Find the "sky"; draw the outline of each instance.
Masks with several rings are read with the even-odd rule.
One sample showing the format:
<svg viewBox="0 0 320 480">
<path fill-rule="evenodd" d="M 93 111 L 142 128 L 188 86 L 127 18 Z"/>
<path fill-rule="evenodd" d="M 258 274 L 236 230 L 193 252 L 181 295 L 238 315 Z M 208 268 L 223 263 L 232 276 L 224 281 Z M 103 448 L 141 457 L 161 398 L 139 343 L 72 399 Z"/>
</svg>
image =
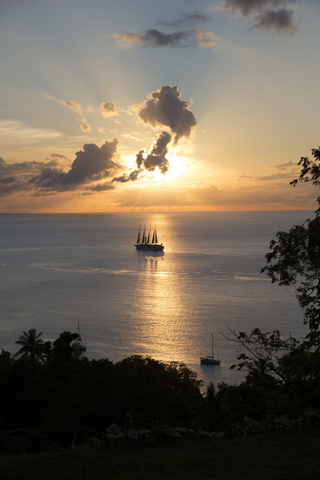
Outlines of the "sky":
<svg viewBox="0 0 320 480">
<path fill-rule="evenodd" d="M 289 185 L 301 169 L 296 165 L 301 157 L 312 157 L 311 150 L 319 147 L 320 9 L 319 0 L 97 0 L 0 0 L 0 213 L 143 212 L 316 209 L 317 189 L 308 184 Z"/>
</svg>

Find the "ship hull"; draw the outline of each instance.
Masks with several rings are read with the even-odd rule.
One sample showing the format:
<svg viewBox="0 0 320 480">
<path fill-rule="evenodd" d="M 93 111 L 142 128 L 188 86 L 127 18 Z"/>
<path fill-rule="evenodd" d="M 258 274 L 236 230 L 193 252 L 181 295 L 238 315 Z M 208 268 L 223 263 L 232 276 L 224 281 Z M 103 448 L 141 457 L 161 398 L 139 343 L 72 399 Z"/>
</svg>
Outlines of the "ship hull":
<svg viewBox="0 0 320 480">
<path fill-rule="evenodd" d="M 160 244 L 135 244 L 136 249 L 140 250 L 151 251 L 162 251 L 164 250 L 164 246 Z"/>
<path fill-rule="evenodd" d="M 201 364 L 207 364 L 216 365 L 220 365 L 220 360 L 215 359 L 209 356 L 210 357 L 201 357 L 200 360 Z"/>
</svg>

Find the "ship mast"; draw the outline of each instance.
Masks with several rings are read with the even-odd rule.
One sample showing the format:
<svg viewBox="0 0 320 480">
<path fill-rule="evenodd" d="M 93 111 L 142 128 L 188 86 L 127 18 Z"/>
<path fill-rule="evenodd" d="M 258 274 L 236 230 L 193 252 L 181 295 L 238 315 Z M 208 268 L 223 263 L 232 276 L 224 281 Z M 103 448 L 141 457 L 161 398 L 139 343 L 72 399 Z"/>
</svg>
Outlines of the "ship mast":
<svg viewBox="0 0 320 480">
<path fill-rule="evenodd" d="M 137 241 L 136 243 L 139 244 L 140 243 L 141 231 L 141 225 L 139 225 L 139 227 Z"/>
</svg>

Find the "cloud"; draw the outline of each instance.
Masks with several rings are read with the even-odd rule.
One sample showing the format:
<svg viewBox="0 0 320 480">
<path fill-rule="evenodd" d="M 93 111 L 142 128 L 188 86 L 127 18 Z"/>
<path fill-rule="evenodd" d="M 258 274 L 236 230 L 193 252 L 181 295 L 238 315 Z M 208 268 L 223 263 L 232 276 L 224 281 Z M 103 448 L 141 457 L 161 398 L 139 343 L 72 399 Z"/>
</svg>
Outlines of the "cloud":
<svg viewBox="0 0 320 480">
<path fill-rule="evenodd" d="M 95 186 L 91 187 L 90 186 L 90 191 L 96 192 L 100 192 L 109 190 L 113 190 L 115 187 L 109 183 L 104 183 L 106 184 L 96 184 Z"/>
<path fill-rule="evenodd" d="M 158 167 L 160 171 L 163 175 L 168 171 L 169 167 L 169 162 L 166 157 L 168 151 L 167 147 L 171 140 L 171 135 L 166 132 L 162 132 L 159 136 L 156 142 L 148 156 L 143 160 L 143 164 L 146 170 L 153 172 Z"/>
<path fill-rule="evenodd" d="M 59 164 L 55 159 L 48 162 L 27 162 L 8 164 L 0 157 L 0 196 L 2 196 L 21 191 L 27 191 L 32 189 L 32 187 L 29 183 L 33 176 L 39 174 L 43 169 L 55 167 Z"/>
<path fill-rule="evenodd" d="M 57 154 L 53 153 L 49 155 L 49 157 L 62 159 L 66 159 L 65 160 L 69 158 L 65 155 Z"/>
<path fill-rule="evenodd" d="M 132 33 L 123 31 L 113 35 L 117 40 L 118 47 L 129 49 L 136 45 L 141 45 L 144 47 L 168 47 L 172 48 L 177 47 L 211 47 L 213 43 L 208 43 L 206 44 L 199 42 L 199 34 L 201 37 L 201 31 L 195 30 L 174 32 L 174 33 L 167 34 L 155 29 L 150 29 L 140 33 Z M 202 35 L 207 37 L 214 36 L 215 40 L 219 38 L 211 32 L 203 32 Z"/>
<path fill-rule="evenodd" d="M 198 13 L 185 13 L 182 15 L 176 20 L 167 21 L 163 20 L 158 22 L 160 24 L 165 26 L 176 27 L 192 25 L 199 23 L 210 23 L 214 21 L 213 17 L 209 15 Z"/>
<path fill-rule="evenodd" d="M 137 137 L 131 134 L 122 134 L 122 138 L 123 137 L 130 140 L 136 141 L 140 141 L 141 140 Z"/>
<path fill-rule="evenodd" d="M 182 137 L 189 139 L 192 132 L 198 124 L 197 119 L 190 109 L 189 103 L 185 100 L 180 99 L 181 95 L 176 85 L 165 85 L 160 89 L 147 95 L 147 100 L 139 104 L 134 105 L 130 108 L 136 112 L 138 116 L 146 125 L 150 125 L 154 128 L 161 127 L 167 127 L 169 131 L 162 131 L 158 136 L 148 155 L 144 157 L 144 150 L 140 150 L 136 157 L 136 169 L 119 177 L 115 177 L 111 182 L 117 182 L 124 183 L 138 180 L 144 172 L 154 172 L 157 168 L 164 176 L 171 166 L 166 156 L 168 152 L 168 146 L 172 139 L 175 146 Z"/>
<path fill-rule="evenodd" d="M 167 85 L 147 95 L 147 100 L 140 104 L 133 105 L 131 108 L 146 125 L 150 125 L 154 128 L 161 127 L 167 127 L 169 131 L 162 131 L 158 136 L 148 155 L 144 157 L 144 150 L 140 150 L 136 156 L 136 164 L 137 168 L 131 171 L 113 179 L 112 182 L 117 182 L 124 183 L 138 180 L 144 172 L 154 172 L 157 168 L 164 176 L 171 166 L 166 156 L 168 152 L 168 146 L 172 139 L 175 146 L 182 137 L 189 139 L 197 124 L 197 120 L 194 114 L 189 108 L 189 103 L 180 99 L 181 94 L 178 90 L 177 86 L 171 86 Z"/>
<path fill-rule="evenodd" d="M 81 119 L 83 120 L 77 119 L 77 120 L 82 131 L 85 132 L 90 132 L 91 130 L 91 129 L 90 125 L 86 123 L 86 119 L 84 118 Z"/>
<path fill-rule="evenodd" d="M 110 101 L 106 101 L 108 102 L 101 103 L 100 107 L 101 113 L 101 115 L 105 118 L 107 118 L 113 116 L 118 115 L 118 112 L 115 103 Z"/>
<path fill-rule="evenodd" d="M 82 150 L 76 153 L 76 157 L 72 164 L 71 168 L 67 173 L 54 169 L 44 169 L 41 174 L 31 179 L 30 182 L 36 184 L 39 188 L 58 190 L 65 190 L 72 189 L 76 186 L 87 182 L 101 179 L 109 176 L 120 167 L 115 161 L 117 154 L 118 138 L 111 141 L 107 141 L 100 147 L 95 144 L 84 144 Z"/>
<path fill-rule="evenodd" d="M 269 165 L 271 166 L 269 167 L 277 170 L 284 171 L 288 168 L 291 167 L 297 167 L 297 163 L 296 163 L 292 161 L 287 161 L 287 162 L 280 164 Z"/>
<path fill-rule="evenodd" d="M 49 139 L 61 137 L 63 133 L 51 130 L 30 127 L 20 121 L 10 120 L 0 120 L 0 136 L 20 138 L 29 143 L 33 143 L 41 141 L 45 141 L 45 142 Z"/>
<path fill-rule="evenodd" d="M 136 162 L 137 168 L 129 173 L 130 174 L 125 174 L 119 177 L 115 177 L 112 181 L 113 182 L 125 183 L 130 181 L 134 181 L 138 180 L 141 174 L 146 171 L 150 172 L 154 172 L 158 168 L 160 172 L 164 175 L 168 170 L 170 166 L 169 162 L 166 156 L 168 152 L 168 145 L 171 140 L 171 135 L 167 132 L 162 132 L 158 137 L 154 145 L 151 149 L 150 153 L 144 158 L 144 150 L 140 150 L 138 154 L 136 154 Z"/>
<path fill-rule="evenodd" d="M 286 180 L 288 183 L 289 185 L 289 181 L 292 180 L 292 173 L 290 172 L 285 172 L 283 173 L 278 173 L 266 176 L 260 177 L 257 178 L 258 181 L 267 181 L 282 180 Z"/>
<path fill-rule="evenodd" d="M 191 133 L 198 123 L 196 118 L 192 111 L 189 108 L 189 103 L 180 99 L 181 94 L 178 90 L 177 86 L 172 86 L 166 85 L 148 95 L 146 101 L 133 107 L 136 110 L 139 117 L 145 124 L 149 124 L 153 127 L 162 126 L 168 127 L 174 136 L 174 141 L 175 145 L 182 137 L 190 138 Z"/>
<path fill-rule="evenodd" d="M 295 21 L 293 10 L 288 7 L 289 2 L 294 4 L 295 0 L 225 0 L 225 9 L 229 10 L 238 11 L 243 16 L 247 16 L 255 13 L 253 28 L 260 29 L 266 31 L 274 31 L 278 33 L 286 33 L 293 34 L 298 30 Z"/>
<path fill-rule="evenodd" d="M 254 11 L 261 10 L 266 7 L 272 5 L 272 6 L 281 4 L 284 0 L 225 0 L 225 8 L 229 10 L 238 11 L 244 16 L 251 14 Z"/>
<path fill-rule="evenodd" d="M 83 113 L 81 105 L 71 101 L 60 100 L 49 95 L 45 95 L 45 98 L 56 101 L 56 102 L 64 105 L 73 110 L 77 112 L 78 114 L 83 115 Z"/>
<path fill-rule="evenodd" d="M 206 32 L 198 31 L 197 34 L 197 45 L 201 48 L 213 47 L 216 46 L 218 39 L 219 41 L 219 36 L 210 32 Z"/>
<path fill-rule="evenodd" d="M 288 33 L 293 35 L 297 31 L 297 27 L 295 23 L 294 14 L 293 10 L 283 8 L 276 10 L 267 10 L 263 12 L 255 17 L 255 23 L 253 26 L 253 28 L 261 29 L 267 31 L 275 30 L 277 32 L 281 32 Z"/>
<path fill-rule="evenodd" d="M 115 188 L 112 186 L 106 187 L 107 183 L 103 186 L 92 185 L 92 182 L 107 178 L 112 178 L 117 171 L 122 167 L 117 163 L 118 156 L 117 149 L 119 141 L 116 138 L 111 141 L 105 141 L 100 148 L 97 144 L 84 144 L 82 150 L 78 151 L 71 166 L 66 173 L 56 159 L 48 162 L 26 162 L 22 163 L 8 164 L 0 157 L 0 195 L 5 195 L 16 192 L 31 191 L 34 195 L 38 192 L 45 193 L 65 191 L 80 189 L 88 187 L 93 191 L 100 191 Z M 54 158 L 60 158 L 56 153 Z"/>
</svg>

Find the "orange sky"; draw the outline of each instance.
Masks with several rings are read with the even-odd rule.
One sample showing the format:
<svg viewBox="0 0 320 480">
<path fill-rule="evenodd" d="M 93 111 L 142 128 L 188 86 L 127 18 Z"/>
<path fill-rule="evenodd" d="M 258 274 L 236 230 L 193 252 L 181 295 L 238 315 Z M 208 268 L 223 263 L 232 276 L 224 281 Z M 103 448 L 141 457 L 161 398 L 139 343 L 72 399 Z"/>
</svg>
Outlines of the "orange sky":
<svg viewBox="0 0 320 480">
<path fill-rule="evenodd" d="M 319 131 L 319 63 L 314 60 L 318 57 L 320 3 L 314 0 L 277 2 L 270 0 L 175 1 L 163 0 L 160 7 L 152 2 L 122 0 L 117 3 L 99 0 L 89 2 L 63 1 L 5 0 L 1 2 L 0 37 L 2 41 L 2 64 L 0 124 L 0 213 L 35 212 L 180 211 L 234 210 L 315 209 L 318 190 L 308 185 L 299 184 L 295 189 L 288 184 L 299 172 L 298 162 L 301 156 L 310 156 L 312 148 L 318 147 Z"/>
</svg>

